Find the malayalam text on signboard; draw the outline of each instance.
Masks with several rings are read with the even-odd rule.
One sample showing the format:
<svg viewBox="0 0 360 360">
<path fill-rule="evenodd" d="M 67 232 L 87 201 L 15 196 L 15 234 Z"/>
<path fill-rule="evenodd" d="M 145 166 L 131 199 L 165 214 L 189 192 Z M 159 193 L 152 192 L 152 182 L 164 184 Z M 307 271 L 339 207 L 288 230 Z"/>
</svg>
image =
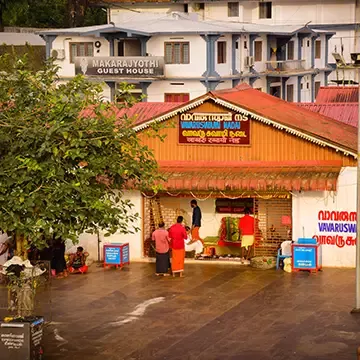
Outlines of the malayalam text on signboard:
<svg viewBox="0 0 360 360">
<path fill-rule="evenodd" d="M 105 251 L 105 257 L 104 262 L 107 264 L 119 265 L 121 264 L 120 251 L 120 247 L 110 246 L 108 246 L 104 245 Z"/>
<path fill-rule="evenodd" d="M 229 113 L 184 113 L 180 115 L 179 126 L 179 143 L 184 144 L 195 144 L 250 145 L 250 120 L 249 115 Z"/>
<path fill-rule="evenodd" d="M 315 247 L 303 247 L 299 245 L 294 247 L 294 254 L 293 252 L 294 258 L 293 260 L 294 264 L 294 268 L 299 269 L 317 268 L 316 267 L 316 251 Z"/>
<path fill-rule="evenodd" d="M 77 57 L 75 61 L 75 73 L 90 76 L 109 76 L 132 77 L 159 77 L 164 76 L 164 57 Z"/>
</svg>

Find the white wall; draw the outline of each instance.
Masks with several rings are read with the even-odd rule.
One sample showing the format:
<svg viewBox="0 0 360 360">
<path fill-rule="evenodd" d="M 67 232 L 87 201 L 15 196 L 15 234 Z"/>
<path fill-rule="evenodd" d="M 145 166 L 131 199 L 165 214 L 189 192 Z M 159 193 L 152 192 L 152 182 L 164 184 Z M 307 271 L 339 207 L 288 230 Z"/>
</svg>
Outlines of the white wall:
<svg viewBox="0 0 360 360">
<path fill-rule="evenodd" d="M 104 237 L 104 235 L 100 234 L 101 243 L 100 249 L 101 259 L 103 259 L 103 245 L 107 243 L 129 243 L 130 249 L 130 260 L 140 260 L 143 256 L 143 248 L 142 241 L 143 237 L 142 220 L 140 217 L 139 220 L 133 225 L 140 228 L 141 230 L 134 234 L 129 234 L 125 235 L 121 234 L 115 234 L 109 237 Z M 78 246 L 82 246 L 90 254 L 89 258 L 93 260 L 97 260 L 98 254 L 98 244 L 97 235 L 93 235 L 84 233 L 79 238 L 79 244 L 74 247 L 72 244 L 67 244 L 67 251 L 72 251 Z M 125 191 L 123 198 L 130 200 L 133 205 L 134 203 L 133 213 L 139 213 L 141 217 L 143 198 L 139 191 Z"/>
<path fill-rule="evenodd" d="M 319 223 L 338 223 L 342 224 L 347 223 L 354 224 L 357 222 L 349 221 L 328 221 L 318 220 L 319 211 L 337 211 L 356 212 L 356 176 L 357 172 L 356 168 L 343 168 L 338 180 L 338 188 L 336 193 L 328 192 L 305 192 L 293 194 L 293 234 L 294 240 L 301 237 L 326 236 L 343 236 L 346 241 L 348 235 L 356 239 L 356 233 L 330 232 L 320 231 L 319 227 Z M 356 246 L 346 244 L 342 247 L 325 244 L 322 248 L 323 265 L 331 267 L 355 267 L 355 256 Z"/>
<path fill-rule="evenodd" d="M 198 35 L 191 35 L 189 36 L 158 36 L 150 38 L 147 44 L 147 52 L 153 56 L 164 56 L 164 42 L 190 42 L 190 64 L 165 64 L 165 77 L 199 77 L 206 71 L 206 42 Z"/>
<path fill-rule="evenodd" d="M 262 77 L 259 79 L 255 80 L 252 87 L 256 89 L 261 89 L 262 92 L 266 92 L 267 90 L 267 84 L 266 77 Z"/>
<path fill-rule="evenodd" d="M 330 63 L 336 63 L 332 54 L 336 50 L 337 53 L 341 54 L 341 46 L 343 46 L 343 56 L 346 62 L 350 64 L 351 60 L 350 53 L 355 52 L 360 52 L 360 38 L 355 37 L 360 35 L 353 30 L 336 30 L 336 33 L 329 41 L 328 57 Z"/>
<path fill-rule="evenodd" d="M 165 93 L 190 93 L 190 100 L 198 97 L 206 93 L 206 87 L 199 81 L 180 81 L 173 80 L 175 81 L 155 81 L 148 87 L 147 91 L 148 95 L 147 100 L 149 102 L 163 102 Z M 182 85 L 171 85 L 173 84 L 184 84 Z"/>
<path fill-rule="evenodd" d="M 225 36 L 221 36 L 215 44 L 215 71 L 221 76 L 227 76 L 232 75 L 232 36 L 230 35 L 223 35 Z M 218 47 L 217 43 L 220 42 L 226 42 L 226 62 L 224 63 L 218 64 L 217 59 L 218 61 Z M 206 61 L 206 57 L 205 60 L 203 61 Z"/>
<path fill-rule="evenodd" d="M 243 7 L 241 3 L 239 5 L 239 17 L 228 17 L 228 9 L 227 2 L 214 2 L 212 3 L 205 3 L 205 18 L 206 20 L 210 20 L 214 19 L 224 21 L 238 22 L 242 22 L 243 20 Z"/>
<path fill-rule="evenodd" d="M 220 82 L 217 86 L 215 90 L 231 89 L 233 87 L 232 84 L 232 80 L 227 80 Z M 206 91 L 205 89 L 205 91 L 204 94 Z"/>
<path fill-rule="evenodd" d="M 325 67 L 325 48 L 326 50 L 325 44 L 326 42 L 325 35 L 320 35 L 315 41 L 314 45 L 316 49 L 316 41 L 321 41 L 320 48 L 321 46 L 321 55 L 320 59 L 316 59 L 315 57 L 315 68 L 322 69 L 326 68 Z M 315 48 L 314 50 L 314 57 L 315 55 Z M 329 62 L 331 59 L 332 58 L 329 58 Z"/>
<path fill-rule="evenodd" d="M 56 65 L 60 66 L 59 73 L 59 77 L 71 77 L 75 76 L 75 65 L 70 63 L 70 43 L 75 42 L 91 42 L 95 43 L 96 41 L 100 41 L 102 45 L 101 45 L 99 54 L 94 46 L 94 56 L 109 56 L 109 43 L 106 39 L 102 38 L 89 37 L 85 37 L 67 36 L 69 37 L 62 36 L 58 36 L 54 41 L 52 45 L 52 49 L 65 49 L 65 59 L 56 61 Z"/>
<path fill-rule="evenodd" d="M 166 4 L 157 3 L 149 4 L 141 4 L 137 5 L 128 3 L 128 4 L 123 3 L 121 7 L 115 8 L 110 8 L 110 20 L 115 23 L 121 23 L 123 16 L 128 17 L 135 13 L 131 10 L 134 10 L 140 12 L 147 12 L 166 13 L 170 11 L 177 11 L 181 12 L 184 10 L 184 6 L 181 4 L 170 4 L 172 3 Z"/>
<path fill-rule="evenodd" d="M 267 68 L 265 63 L 267 60 L 267 36 L 265 35 L 261 35 L 255 39 L 255 43 L 257 41 L 261 41 L 262 43 L 262 57 L 261 62 L 257 62 L 255 61 L 254 70 L 256 70 L 258 72 L 265 72 Z M 254 49 L 253 50 L 253 54 L 255 60 L 255 45 L 255 44 L 253 44 Z"/>
<path fill-rule="evenodd" d="M 231 21 L 258 22 L 279 24 L 283 23 L 292 24 L 304 24 L 309 21 L 320 24 L 339 23 L 355 23 L 355 0 L 328 0 L 324 1 L 300 0 L 295 2 L 292 0 L 273 0 L 272 15 L 272 19 L 259 19 L 259 14 L 258 1 L 248 1 L 240 2 L 239 13 L 239 17 L 228 17 L 228 13 L 227 2 L 221 2 L 205 3 L 204 19 L 209 20 L 215 19 L 218 20 Z M 111 9 L 111 21 L 116 22 L 117 19 L 121 19 L 122 14 L 132 14 L 128 9 L 136 10 L 142 12 L 152 12 L 165 13 L 171 11 L 184 11 L 184 4 L 163 4 L 157 2 L 150 4 L 142 4 L 138 5 L 134 4 L 128 5 L 124 4 L 123 8 L 117 8 Z M 191 4 L 189 2 L 189 13 L 194 12 Z"/>
<path fill-rule="evenodd" d="M 272 19 L 259 19 L 259 14 L 258 1 L 243 3 L 243 20 L 261 23 L 272 24 L 304 24 L 310 21 L 314 24 L 350 23 L 355 23 L 355 0 L 329 0 L 325 1 L 299 0 L 295 2 L 291 0 L 276 0 L 272 2 Z"/>
</svg>

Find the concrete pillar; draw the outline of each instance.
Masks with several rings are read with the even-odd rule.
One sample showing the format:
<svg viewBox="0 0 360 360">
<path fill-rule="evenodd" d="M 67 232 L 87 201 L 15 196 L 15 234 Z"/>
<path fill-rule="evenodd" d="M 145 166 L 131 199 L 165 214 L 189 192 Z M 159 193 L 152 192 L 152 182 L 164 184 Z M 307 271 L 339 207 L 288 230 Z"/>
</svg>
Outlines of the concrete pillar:
<svg viewBox="0 0 360 360">
<path fill-rule="evenodd" d="M 235 34 L 233 34 L 232 37 L 232 58 L 232 74 L 234 75 L 239 74 L 239 72 L 236 68 L 236 45 L 238 40 L 240 36 L 241 35 Z"/>
<path fill-rule="evenodd" d="M 109 86 L 110 90 L 110 100 L 112 103 L 115 99 L 115 82 L 113 81 L 105 81 L 105 83 Z"/>
<path fill-rule="evenodd" d="M 259 37 L 258 34 L 250 34 L 249 39 L 249 53 L 250 55 L 248 56 L 254 56 L 254 45 L 255 39 Z"/>
<path fill-rule="evenodd" d="M 105 35 L 105 37 L 109 44 L 109 56 L 115 56 L 115 45 L 114 47 L 115 40 L 113 35 L 109 34 Z"/>
<path fill-rule="evenodd" d="M 57 35 L 41 35 L 41 36 L 44 40 L 46 43 L 46 59 L 49 59 L 51 57 L 51 53 L 53 41 L 57 38 Z"/>
<path fill-rule="evenodd" d="M 142 90 L 142 94 L 145 95 L 143 99 L 142 98 L 142 102 L 146 102 L 148 101 L 147 98 L 148 94 L 147 90 L 148 88 L 151 84 L 151 82 L 140 82 L 140 85 Z"/>
<path fill-rule="evenodd" d="M 301 102 L 301 81 L 303 77 L 303 75 L 299 75 L 301 76 L 298 76 L 297 81 L 297 102 Z"/>
<path fill-rule="evenodd" d="M 330 34 L 327 34 L 325 37 L 325 67 L 328 67 L 329 65 L 329 55 L 328 57 L 329 51 L 329 42 L 330 38 L 334 35 Z"/>
<path fill-rule="evenodd" d="M 283 77 L 282 79 L 281 77 L 281 98 L 284 100 L 286 100 L 286 83 L 288 79 L 288 78 Z"/>
<path fill-rule="evenodd" d="M 206 88 L 207 92 L 215 90 L 218 85 L 220 82 L 221 81 L 216 81 L 202 80 L 201 82 Z"/>
<path fill-rule="evenodd" d="M 141 49 L 141 56 L 147 56 L 147 42 L 150 38 L 151 37 L 143 36 L 145 37 L 140 37 Z"/>
<path fill-rule="evenodd" d="M 221 76 L 215 71 L 215 42 L 219 39 L 220 35 L 202 35 L 202 37 L 206 42 L 206 61 L 207 67 L 206 65 L 206 70 L 202 76 L 207 77 L 217 77 Z"/>
</svg>

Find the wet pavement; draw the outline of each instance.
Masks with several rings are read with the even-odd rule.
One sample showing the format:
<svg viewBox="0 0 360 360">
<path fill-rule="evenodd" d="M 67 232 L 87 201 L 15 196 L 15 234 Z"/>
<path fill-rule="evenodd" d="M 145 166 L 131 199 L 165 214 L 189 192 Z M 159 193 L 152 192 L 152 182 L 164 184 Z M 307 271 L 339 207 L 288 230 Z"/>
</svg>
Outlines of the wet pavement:
<svg viewBox="0 0 360 360">
<path fill-rule="evenodd" d="M 66 279 L 52 281 L 52 324 L 46 328 L 45 345 L 46 360 L 87 360 L 100 359 L 113 360 L 176 359 L 223 360 L 231 359 L 250 360 L 298 360 L 302 359 L 321 360 L 356 360 L 356 350 L 360 343 L 360 315 L 350 315 L 354 300 L 355 270 L 326 269 L 318 274 L 299 273 L 291 274 L 273 270 L 259 270 L 233 265 L 201 264 L 187 264 L 185 278 L 159 278 L 154 276 L 154 264 L 133 263 L 127 270 L 104 270 L 93 265 L 88 275 L 74 275 Z"/>
</svg>

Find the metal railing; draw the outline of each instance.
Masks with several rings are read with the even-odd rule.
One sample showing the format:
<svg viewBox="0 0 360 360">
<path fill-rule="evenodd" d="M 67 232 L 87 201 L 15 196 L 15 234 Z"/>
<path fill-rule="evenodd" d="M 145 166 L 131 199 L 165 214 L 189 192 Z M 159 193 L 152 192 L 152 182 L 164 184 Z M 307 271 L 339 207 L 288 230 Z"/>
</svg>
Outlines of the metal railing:
<svg viewBox="0 0 360 360">
<path fill-rule="evenodd" d="M 279 72 L 277 73 L 286 72 L 297 72 L 305 70 L 305 60 L 283 60 L 281 61 L 276 60 L 272 61 L 266 61 L 266 71 L 269 72 Z"/>
</svg>

